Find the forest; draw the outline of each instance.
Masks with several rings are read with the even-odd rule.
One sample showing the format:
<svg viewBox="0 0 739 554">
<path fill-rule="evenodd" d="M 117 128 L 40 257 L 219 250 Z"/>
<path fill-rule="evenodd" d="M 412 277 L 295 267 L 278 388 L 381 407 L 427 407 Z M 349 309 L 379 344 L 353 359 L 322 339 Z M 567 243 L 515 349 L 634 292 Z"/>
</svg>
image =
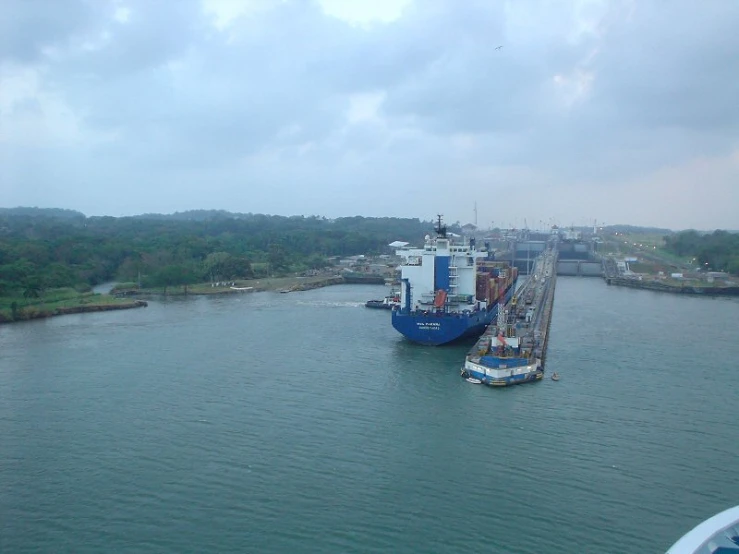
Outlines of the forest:
<svg viewBox="0 0 739 554">
<path fill-rule="evenodd" d="M 130 217 L 88 217 L 72 210 L 18 208 L 0 210 L 0 295 L 37 295 L 41 290 L 63 287 L 74 287 L 81 291 L 100 283 L 114 280 L 140 283 L 144 287 L 183 285 L 201 282 L 279 275 L 329 266 L 333 257 L 367 254 L 390 253 L 388 243 L 397 240 L 419 243 L 432 230 L 433 224 L 415 219 L 348 217 L 332 219 L 316 216 L 282 216 L 199 210 L 168 215 L 152 214 Z"/>
<path fill-rule="evenodd" d="M 666 250 L 676 255 L 684 257 L 695 257 L 696 266 L 715 271 L 724 271 L 734 274 L 739 274 L 739 233 L 734 233 L 722 230 L 717 230 L 711 233 L 703 233 L 693 230 L 686 230 L 664 237 Z"/>
</svg>

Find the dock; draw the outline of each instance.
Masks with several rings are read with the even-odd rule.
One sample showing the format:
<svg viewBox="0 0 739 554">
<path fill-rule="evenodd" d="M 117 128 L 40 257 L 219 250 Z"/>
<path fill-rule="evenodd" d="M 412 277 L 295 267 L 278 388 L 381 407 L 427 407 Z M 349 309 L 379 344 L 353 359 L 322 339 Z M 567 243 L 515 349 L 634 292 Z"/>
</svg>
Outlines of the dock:
<svg viewBox="0 0 739 554">
<path fill-rule="evenodd" d="M 508 303 L 499 306 L 496 321 L 490 324 L 467 355 L 461 373 L 468 381 L 493 386 L 505 386 L 543 379 L 556 282 L 558 253 L 556 246 L 547 248 L 535 258 L 529 278 Z"/>
</svg>

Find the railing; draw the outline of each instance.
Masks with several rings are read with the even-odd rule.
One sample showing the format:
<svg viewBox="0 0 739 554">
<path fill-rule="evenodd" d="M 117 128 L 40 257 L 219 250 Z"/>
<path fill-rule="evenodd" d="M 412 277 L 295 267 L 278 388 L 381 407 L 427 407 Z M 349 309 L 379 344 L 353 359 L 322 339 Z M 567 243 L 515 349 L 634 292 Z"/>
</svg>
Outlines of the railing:
<svg viewBox="0 0 739 554">
<path fill-rule="evenodd" d="M 668 550 L 666 554 L 711 554 L 715 552 L 728 553 L 739 552 L 739 505 L 712 516 L 687 533 Z"/>
</svg>

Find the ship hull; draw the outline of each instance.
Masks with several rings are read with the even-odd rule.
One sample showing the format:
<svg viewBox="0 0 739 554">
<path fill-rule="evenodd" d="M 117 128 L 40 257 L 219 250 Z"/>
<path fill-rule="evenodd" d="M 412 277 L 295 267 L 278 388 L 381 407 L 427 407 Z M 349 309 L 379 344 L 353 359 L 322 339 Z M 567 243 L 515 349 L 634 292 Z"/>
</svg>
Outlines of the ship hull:
<svg viewBox="0 0 739 554">
<path fill-rule="evenodd" d="M 497 371 L 493 374 L 485 368 L 477 365 L 468 363 L 463 369 L 463 376 L 475 378 L 485 385 L 502 387 L 542 380 L 544 371 L 535 365 L 512 369 L 506 374 L 501 371 Z"/>
<path fill-rule="evenodd" d="M 392 314 L 392 326 L 407 339 L 419 344 L 431 346 L 438 346 L 451 343 L 466 338 L 477 338 L 484 332 L 486 327 L 497 317 L 499 303 L 489 309 L 467 313 L 442 313 L 438 314 L 432 313 L 414 312 L 408 313 L 401 310 L 394 310 Z M 506 293 L 505 302 L 509 301 L 515 288 L 513 284 Z"/>
<path fill-rule="evenodd" d="M 405 314 L 398 310 L 393 311 L 392 320 L 393 327 L 407 339 L 420 344 L 434 346 L 446 344 L 469 337 L 476 337 L 483 333 L 487 325 L 496 317 L 497 307 L 488 311 L 482 311 L 465 316 L 453 314 Z"/>
</svg>

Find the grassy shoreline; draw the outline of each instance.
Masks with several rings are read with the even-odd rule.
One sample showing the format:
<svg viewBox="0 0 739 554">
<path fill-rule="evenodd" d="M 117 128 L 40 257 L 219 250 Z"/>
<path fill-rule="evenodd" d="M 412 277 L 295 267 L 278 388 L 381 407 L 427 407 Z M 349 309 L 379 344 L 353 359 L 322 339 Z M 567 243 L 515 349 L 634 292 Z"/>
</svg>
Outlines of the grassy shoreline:
<svg viewBox="0 0 739 554">
<path fill-rule="evenodd" d="M 80 293 L 71 289 L 61 289 L 52 291 L 38 298 L 31 299 L 19 297 L 0 297 L 0 324 L 78 313 L 96 312 L 144 307 L 148 304 L 141 300 L 121 298 L 89 292 Z"/>
<path fill-rule="evenodd" d="M 295 292 L 348 283 L 340 274 L 325 274 L 311 277 L 293 276 L 231 281 L 214 285 L 208 283 L 162 288 L 139 289 L 130 283 L 118 285 L 107 294 L 88 292 L 80 293 L 71 288 L 46 291 L 41 297 L 30 299 L 17 296 L 11 297 L 0 297 L 0 324 L 37 319 L 69 314 L 128 309 L 147 306 L 147 302 L 133 297 L 238 294 L 269 291 Z M 368 277 L 366 282 L 374 284 L 378 283 L 378 277 Z"/>
<path fill-rule="evenodd" d="M 180 285 L 168 287 L 142 288 L 124 284 L 113 288 L 111 294 L 118 296 L 148 296 L 163 295 L 168 296 L 233 294 L 270 291 L 293 292 L 313 289 L 340 284 L 344 284 L 348 282 L 343 276 L 336 274 L 327 274 L 308 277 L 293 276 L 229 281 L 216 284 L 202 283 L 191 285 Z M 380 276 L 368 279 L 367 283 L 378 284 L 384 281 Z"/>
</svg>

